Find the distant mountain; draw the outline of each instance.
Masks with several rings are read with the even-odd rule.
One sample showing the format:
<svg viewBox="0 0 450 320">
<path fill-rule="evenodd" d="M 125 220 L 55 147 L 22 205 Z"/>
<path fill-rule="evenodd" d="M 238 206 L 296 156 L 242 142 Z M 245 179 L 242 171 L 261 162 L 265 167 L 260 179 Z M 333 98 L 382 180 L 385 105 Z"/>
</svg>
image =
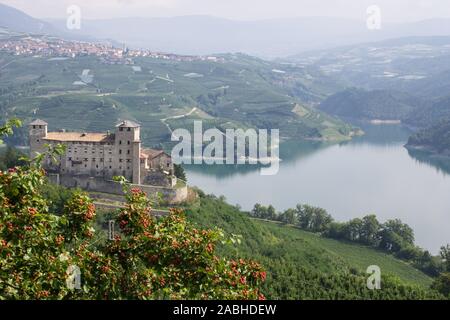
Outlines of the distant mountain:
<svg viewBox="0 0 450 320">
<path fill-rule="evenodd" d="M 427 102 L 412 96 L 406 93 L 390 90 L 377 90 L 369 91 L 362 89 L 352 88 L 337 93 L 329 97 L 319 105 L 319 109 L 329 114 L 338 116 L 363 120 L 372 120 L 376 119 L 383 120 L 403 120 L 408 117 L 411 113 L 424 108 L 427 106 Z"/>
<path fill-rule="evenodd" d="M 56 28 L 47 22 L 34 18 L 28 15 L 23 12 L 12 7 L 0 4 L 0 27 L 13 31 L 17 32 L 21 32 L 43 34 L 57 34 L 58 32 Z"/>
<path fill-rule="evenodd" d="M 209 16 L 178 16 L 180 17 L 156 18 L 121 18 L 105 20 L 84 20 L 81 30 L 74 31 L 75 33 L 94 36 L 98 38 L 108 38 L 123 42 L 132 47 L 148 48 L 156 51 L 173 52 L 181 54 L 207 54 L 229 52 L 241 52 L 258 56 L 270 57 L 285 56 L 309 49 L 329 48 L 344 43 L 355 43 L 372 37 L 364 22 L 338 18 L 327 18 L 323 17 L 305 18 L 279 19 L 252 21 L 239 21 Z M 53 24 L 61 28 L 66 24 L 64 20 L 47 20 Z"/>
<path fill-rule="evenodd" d="M 403 37 L 420 36 L 450 36 L 450 19 L 434 19 L 404 24 L 384 24 L 381 30 L 374 31 L 368 29 L 364 20 L 354 20 L 332 17 L 308 17 L 273 19 L 254 21 L 240 21 L 208 16 L 182 16 L 162 18 L 121 18 L 105 20 L 83 20 L 83 27 L 73 33 L 93 36 L 99 38 L 113 39 L 126 43 L 132 47 L 148 48 L 161 51 L 189 54 L 205 54 L 225 52 L 241 52 L 262 57 L 283 57 L 310 50 L 331 48 L 339 46 Z M 65 20 L 47 20 L 56 26 L 64 28 Z"/>
<path fill-rule="evenodd" d="M 420 131 L 414 135 L 410 137 L 408 142 L 406 146 L 407 148 L 424 150 L 427 151 L 443 155 L 450 156 L 450 118 L 447 118 L 426 129 Z"/>
<path fill-rule="evenodd" d="M 155 18 L 134 17 L 99 20 L 83 19 L 81 30 L 66 30 L 66 19 L 50 19 L 43 21 L 32 17 L 14 8 L 0 4 L 0 27 L 5 27 L 13 31 L 32 33 L 57 34 L 72 39 L 106 39 L 123 43 L 133 48 L 145 48 L 157 51 L 170 52 L 181 54 L 206 54 L 232 52 L 240 52 L 261 57 L 270 58 L 291 56 L 301 52 L 333 48 L 339 46 L 370 42 L 402 37 L 450 36 L 450 19 L 433 19 L 403 24 L 383 24 L 382 29 L 375 31 L 368 29 L 364 20 L 355 20 L 333 17 L 307 17 L 270 19 L 254 21 L 241 21 L 201 15 Z"/>
</svg>

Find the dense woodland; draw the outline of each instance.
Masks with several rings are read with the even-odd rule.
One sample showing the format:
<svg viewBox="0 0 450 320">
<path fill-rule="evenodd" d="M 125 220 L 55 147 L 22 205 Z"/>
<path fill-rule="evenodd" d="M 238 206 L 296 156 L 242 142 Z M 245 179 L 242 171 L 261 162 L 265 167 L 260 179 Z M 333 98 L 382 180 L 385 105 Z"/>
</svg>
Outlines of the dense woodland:
<svg viewBox="0 0 450 320">
<path fill-rule="evenodd" d="M 249 213 L 251 217 L 276 221 L 295 226 L 300 229 L 320 234 L 322 236 L 334 239 L 347 241 L 361 244 L 378 249 L 393 255 L 398 258 L 409 262 L 414 266 L 431 276 L 435 277 L 445 271 L 445 263 L 440 259 L 448 255 L 448 245 L 441 248 L 441 257 L 433 257 L 430 252 L 415 245 L 414 232 L 409 226 L 398 219 L 393 220 L 389 220 L 384 223 L 378 221 L 376 215 L 368 215 L 361 218 L 356 218 L 346 222 L 336 222 L 333 218 L 325 209 L 306 205 L 299 204 L 293 209 L 288 209 L 281 213 L 277 213 L 273 206 L 266 207 L 259 204 L 256 204 L 253 210 Z"/>
<path fill-rule="evenodd" d="M 440 120 L 437 124 L 426 129 L 420 131 L 409 138 L 408 142 L 407 147 L 416 147 L 423 148 L 427 151 L 429 151 L 440 154 L 444 154 L 450 157 L 450 119 Z"/>
</svg>

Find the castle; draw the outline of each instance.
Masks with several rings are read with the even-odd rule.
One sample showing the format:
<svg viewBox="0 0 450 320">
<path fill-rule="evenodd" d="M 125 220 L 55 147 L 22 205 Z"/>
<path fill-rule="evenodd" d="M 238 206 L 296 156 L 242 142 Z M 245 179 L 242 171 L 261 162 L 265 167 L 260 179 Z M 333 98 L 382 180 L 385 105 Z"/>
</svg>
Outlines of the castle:
<svg viewBox="0 0 450 320">
<path fill-rule="evenodd" d="M 45 121 L 37 119 L 29 124 L 30 153 L 33 158 L 39 152 L 44 152 L 46 143 L 52 145 L 61 144 L 66 146 L 66 151 L 55 164 L 50 158 L 44 160 L 43 166 L 49 173 L 57 177 L 58 183 L 70 187 L 78 187 L 100 191 L 108 192 L 108 184 L 114 176 L 123 176 L 134 185 L 149 185 L 170 188 L 175 186 L 176 182 L 171 157 L 162 150 L 158 150 L 142 148 L 140 137 L 140 125 L 131 121 L 122 121 L 116 125 L 114 133 L 67 132 L 63 130 L 59 132 L 48 132 L 48 125 Z"/>
</svg>

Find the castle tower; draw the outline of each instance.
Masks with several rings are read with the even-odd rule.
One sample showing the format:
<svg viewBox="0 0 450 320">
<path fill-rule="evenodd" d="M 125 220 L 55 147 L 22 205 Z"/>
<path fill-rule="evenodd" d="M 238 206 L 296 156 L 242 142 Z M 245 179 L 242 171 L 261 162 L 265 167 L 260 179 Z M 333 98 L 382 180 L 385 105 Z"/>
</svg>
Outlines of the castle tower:
<svg viewBox="0 0 450 320">
<path fill-rule="evenodd" d="M 119 123 L 116 127 L 115 144 L 116 150 L 118 150 L 119 166 L 123 168 L 122 170 L 127 172 L 126 177 L 131 179 L 132 184 L 141 184 L 140 161 L 141 148 L 140 131 L 140 125 L 134 122 L 125 120 Z M 127 170 L 129 165 L 132 172 Z M 127 161 L 131 161 L 131 163 L 127 163 Z"/>
<path fill-rule="evenodd" d="M 43 139 L 47 136 L 48 125 L 49 124 L 44 121 L 39 119 L 37 119 L 33 121 L 28 125 L 29 131 L 30 151 L 30 155 L 32 158 L 36 156 L 36 152 L 43 152 L 44 150 L 43 145 L 44 147 L 44 143 Z"/>
</svg>

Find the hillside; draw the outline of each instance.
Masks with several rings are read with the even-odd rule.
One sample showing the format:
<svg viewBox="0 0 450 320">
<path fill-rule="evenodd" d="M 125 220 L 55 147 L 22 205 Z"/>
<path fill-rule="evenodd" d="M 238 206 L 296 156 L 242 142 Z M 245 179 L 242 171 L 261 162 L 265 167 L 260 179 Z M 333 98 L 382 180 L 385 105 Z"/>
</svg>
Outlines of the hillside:
<svg viewBox="0 0 450 320">
<path fill-rule="evenodd" d="M 439 154 L 444 155 L 450 156 L 450 118 L 445 119 L 438 122 L 434 125 L 428 128 L 422 130 L 410 137 L 406 146 L 408 148 L 419 149 Z"/>
<path fill-rule="evenodd" d="M 23 12 L 12 7 L 0 4 L 0 27 L 5 28 L 11 31 L 16 32 L 38 33 L 41 34 L 54 34 L 58 33 L 57 29 L 47 22 L 31 17 Z"/>
<path fill-rule="evenodd" d="M 402 120 L 412 113 L 425 107 L 426 102 L 419 99 L 408 94 L 401 92 L 389 90 L 380 90 L 368 91 L 363 89 L 351 88 L 335 94 L 328 98 L 320 104 L 319 109 L 330 114 L 342 117 L 354 118 L 362 120 L 371 120 L 375 119 L 384 120 Z"/>
<path fill-rule="evenodd" d="M 424 128 L 431 127 L 437 124 L 440 120 L 450 119 L 450 95 L 440 99 L 433 103 L 429 106 L 409 115 L 405 120 L 406 123 L 411 126 Z"/>
<path fill-rule="evenodd" d="M 222 253 L 232 256 L 246 256 L 261 262 L 268 271 L 268 278 L 265 288 L 265 292 L 268 297 L 275 299 L 362 299 L 375 298 L 396 299 L 410 297 L 429 296 L 434 294 L 426 289 L 431 283 L 432 279 L 406 263 L 379 251 L 363 246 L 323 238 L 317 235 L 284 225 L 252 219 L 234 207 L 215 197 L 202 195 L 200 200 L 188 207 L 187 212 L 188 218 L 201 226 L 222 228 L 228 235 L 233 234 L 242 235 L 242 243 L 231 250 L 227 249 Z M 367 290 L 365 286 L 365 270 L 370 265 L 379 265 L 384 275 L 383 289 L 378 292 Z M 413 291 L 411 286 L 416 287 Z M 399 279 L 391 282 L 395 278 Z"/>
<path fill-rule="evenodd" d="M 322 71 L 329 81 L 346 86 L 363 88 L 367 90 L 389 90 L 393 89 L 426 99 L 436 99 L 446 95 L 450 87 L 448 77 L 450 61 L 450 36 L 437 36 L 437 32 L 434 36 L 424 37 L 405 37 L 375 42 L 367 42 L 349 46 L 343 46 L 327 50 L 309 52 L 294 56 L 287 59 L 292 63 L 310 67 L 315 67 Z"/>
<path fill-rule="evenodd" d="M 137 121 L 142 124 L 144 145 L 152 146 L 170 141 L 171 130 L 178 127 L 189 128 L 195 119 L 203 120 L 205 126 L 215 126 L 220 129 L 238 127 L 280 128 L 280 136 L 291 138 L 308 138 L 332 140 L 349 139 L 353 128 L 310 107 L 323 96 L 321 86 L 308 78 L 302 69 L 269 62 L 244 55 L 222 55 L 219 61 L 205 60 L 181 61 L 147 57 L 133 58 L 131 63 L 110 63 L 99 57 L 87 56 L 77 58 L 32 56 L 15 56 L 0 52 L 0 63 L 2 70 L 0 77 L 0 114 L 2 119 L 15 116 L 25 120 L 38 117 L 48 121 L 51 130 L 64 128 L 70 130 L 109 130 L 117 120 L 125 118 Z"/>
</svg>

